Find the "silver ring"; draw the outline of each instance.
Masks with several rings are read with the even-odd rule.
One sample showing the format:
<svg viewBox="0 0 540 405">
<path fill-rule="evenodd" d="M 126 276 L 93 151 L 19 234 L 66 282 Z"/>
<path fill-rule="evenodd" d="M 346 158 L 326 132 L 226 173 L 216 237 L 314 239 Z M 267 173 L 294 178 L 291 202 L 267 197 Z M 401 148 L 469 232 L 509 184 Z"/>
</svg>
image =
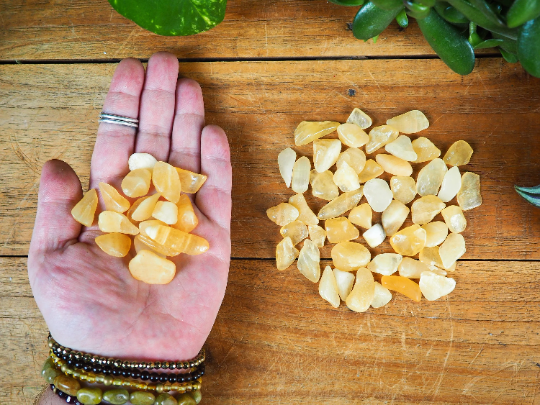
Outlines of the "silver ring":
<svg viewBox="0 0 540 405">
<path fill-rule="evenodd" d="M 138 119 L 112 114 L 104 113 L 106 112 L 101 112 L 98 121 L 100 123 L 109 123 L 121 125 L 134 128 L 138 128 Z"/>
</svg>

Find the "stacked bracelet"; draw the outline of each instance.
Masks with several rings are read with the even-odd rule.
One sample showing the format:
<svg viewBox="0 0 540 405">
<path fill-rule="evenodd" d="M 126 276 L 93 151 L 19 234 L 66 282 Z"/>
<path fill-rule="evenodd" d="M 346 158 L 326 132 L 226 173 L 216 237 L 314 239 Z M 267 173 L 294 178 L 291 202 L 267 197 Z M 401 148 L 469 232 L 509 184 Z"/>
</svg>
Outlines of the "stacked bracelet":
<svg viewBox="0 0 540 405">
<path fill-rule="evenodd" d="M 195 359 L 187 361 L 171 362 L 140 362 L 106 358 L 72 350 L 59 344 L 49 335 L 50 356 L 45 363 L 42 372 L 43 377 L 57 395 L 64 399 L 68 403 L 79 405 L 116 404 L 124 404 L 129 401 L 134 405 L 194 405 L 199 403 L 201 399 L 200 389 L 202 382 L 202 377 L 205 373 L 205 353 L 203 348 Z M 178 372 L 159 373 L 146 370 L 157 369 L 178 370 Z M 105 386 L 104 392 L 98 385 Z M 126 389 L 134 389 L 131 393 Z"/>
</svg>

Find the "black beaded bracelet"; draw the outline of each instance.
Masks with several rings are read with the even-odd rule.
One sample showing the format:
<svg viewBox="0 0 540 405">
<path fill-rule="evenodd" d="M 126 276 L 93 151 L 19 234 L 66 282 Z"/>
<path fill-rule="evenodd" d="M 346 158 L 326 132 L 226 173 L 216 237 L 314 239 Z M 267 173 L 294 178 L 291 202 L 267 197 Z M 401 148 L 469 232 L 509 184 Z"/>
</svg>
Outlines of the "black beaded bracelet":
<svg viewBox="0 0 540 405">
<path fill-rule="evenodd" d="M 127 361 L 116 359 L 103 357 L 72 350 L 61 345 L 54 340 L 49 333 L 48 342 L 49 346 L 57 356 L 67 361 L 71 360 L 84 361 L 85 363 L 94 364 L 104 367 L 116 368 L 129 370 L 132 369 L 145 369 L 149 370 L 156 369 L 167 369 L 171 370 L 178 369 L 188 369 L 197 367 L 205 361 L 205 349 L 201 349 L 197 357 L 189 361 L 169 362 L 168 361 L 146 362 Z"/>
<path fill-rule="evenodd" d="M 82 359 L 77 360 L 67 354 L 65 354 L 59 349 L 57 350 L 51 349 L 55 355 L 65 361 L 66 363 L 74 368 L 97 374 L 120 376 L 128 378 L 139 379 L 146 381 L 148 380 L 152 382 L 187 382 L 194 381 L 201 377 L 205 374 L 205 364 L 203 363 L 193 369 L 188 373 L 158 373 L 141 370 L 137 368 L 131 369 L 124 369 L 99 365 L 95 363 L 87 362 Z"/>
</svg>

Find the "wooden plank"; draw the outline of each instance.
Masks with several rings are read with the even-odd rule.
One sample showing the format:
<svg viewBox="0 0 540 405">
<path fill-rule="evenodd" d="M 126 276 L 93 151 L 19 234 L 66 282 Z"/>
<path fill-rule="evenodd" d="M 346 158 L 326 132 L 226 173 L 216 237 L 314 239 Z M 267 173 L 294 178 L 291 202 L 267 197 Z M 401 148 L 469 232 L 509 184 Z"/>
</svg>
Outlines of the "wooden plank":
<svg viewBox="0 0 540 405">
<path fill-rule="evenodd" d="M 383 404 L 392 401 L 397 404 L 459 404 L 464 403 L 539 404 L 540 362 L 540 264 L 536 262 L 507 262 L 463 261 L 453 276 L 457 282 L 456 291 L 440 301 L 415 303 L 397 294 L 388 306 L 362 314 L 353 313 L 343 306 L 335 310 L 319 297 L 316 285 L 309 282 L 294 268 L 281 272 L 276 271 L 270 260 L 233 260 L 225 299 L 207 344 L 209 359 L 203 393 L 206 404 L 266 404 L 276 402 L 290 404 L 323 403 L 336 404 Z M 38 313 L 26 277 L 26 258 L 0 258 L 0 296 L 11 299 L 12 316 L 0 318 L 0 403 L 7 405 L 29 403 L 42 384 L 38 370 L 46 355 L 46 326 L 40 318 L 28 318 L 28 313 Z"/>
<path fill-rule="evenodd" d="M 461 78 L 449 72 L 439 60 L 400 60 L 182 63 L 180 72 L 201 82 L 206 100 L 207 122 L 222 125 L 229 134 L 234 169 L 233 256 L 243 258 L 259 257 L 273 258 L 275 245 L 280 240 L 279 229 L 266 218 L 266 209 L 286 200 L 293 193 L 282 184 L 276 161 L 279 151 L 293 144 L 293 130 L 301 120 L 345 120 L 354 107 L 360 106 L 373 116 L 375 125 L 383 124 L 387 118 L 414 108 L 424 111 L 431 121 L 431 127 L 419 135 L 430 137 L 444 152 L 455 140 L 466 139 L 475 150 L 471 163 L 463 169 L 479 173 L 482 177 L 483 207 L 467 212 L 468 227 L 464 234 L 468 244 L 465 259 L 540 259 L 540 211 L 522 200 L 513 190 L 513 184 L 530 185 L 540 184 L 540 141 L 537 128 L 540 108 L 540 80 L 529 77 L 518 65 L 509 65 L 498 59 L 481 59 L 472 75 Z M 73 165 L 86 185 L 98 114 L 114 68 L 111 64 L 81 65 L 5 65 L 0 68 L 0 125 L 4 134 L 0 141 L 0 157 L 3 164 L 0 168 L 0 255 L 26 254 L 33 224 L 40 167 L 49 158 L 61 158 Z M 300 154 L 311 155 L 311 146 L 295 148 Z M 310 198 L 310 202 L 316 210 L 324 202 Z M 387 243 L 372 253 L 390 250 Z M 348 96 L 350 88 L 356 92 L 354 96 Z M 322 255 L 330 257 L 326 248 Z"/>
<path fill-rule="evenodd" d="M 341 7 L 324 0 L 291 0 L 271 1 L 237 0 L 229 1 L 225 20 L 215 28 L 199 35 L 186 37 L 164 37 L 150 33 L 120 15 L 107 2 L 87 2 L 80 0 L 58 0 L 53 3 L 45 3 L 39 0 L 1 0 L 0 60 L 73 59 L 103 59 L 133 57 L 148 58 L 156 51 L 169 51 L 181 58 L 211 58 L 344 56 L 433 55 L 433 51 L 421 35 L 415 22 L 404 32 L 400 32 L 395 21 L 379 38 L 376 45 L 355 39 L 347 24 L 352 22 L 359 7 Z"/>
</svg>

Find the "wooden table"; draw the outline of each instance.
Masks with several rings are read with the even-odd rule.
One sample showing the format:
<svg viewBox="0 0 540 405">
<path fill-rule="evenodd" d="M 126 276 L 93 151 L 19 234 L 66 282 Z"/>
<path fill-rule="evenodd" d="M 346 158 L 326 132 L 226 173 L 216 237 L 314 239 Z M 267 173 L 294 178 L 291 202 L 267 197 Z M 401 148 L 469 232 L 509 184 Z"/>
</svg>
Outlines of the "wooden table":
<svg viewBox="0 0 540 405">
<path fill-rule="evenodd" d="M 402 33 L 393 24 L 375 43 L 354 40 L 347 26 L 357 9 L 337 6 L 322 0 L 230 0 L 225 21 L 210 32 L 187 38 L 164 38 L 146 32 L 113 11 L 106 1 L 59 0 L 48 2 L 33 0 L 0 0 L 0 299 L 0 404 L 30 404 L 42 384 L 38 371 L 46 355 L 46 326 L 33 300 L 26 273 L 27 254 L 34 218 L 41 165 L 50 158 L 60 158 L 71 164 L 86 184 L 98 115 L 115 66 L 122 57 L 148 58 L 155 51 L 170 51 L 179 56 L 181 73 L 202 83 L 209 123 L 219 124 L 227 131 L 232 149 L 234 175 L 233 244 L 229 287 L 208 344 L 210 358 L 204 392 L 205 404 L 469 404 L 540 404 L 540 211 L 518 197 L 512 186 L 540 184 L 540 80 L 528 76 L 519 65 L 506 64 L 497 54 L 483 53 L 471 75 L 460 78 L 435 58 L 414 24 Z M 280 234 L 265 216 L 265 209 L 286 199 L 293 193 L 284 187 L 277 168 L 277 153 L 293 143 L 292 131 L 301 120 L 345 120 L 353 107 L 362 107 L 378 123 L 415 107 L 425 112 L 432 126 L 421 134 L 430 138 L 444 151 L 457 139 L 468 140 L 476 152 L 466 169 L 481 174 L 484 206 L 467 213 L 467 252 L 454 275 L 458 286 L 451 295 L 438 301 L 415 303 L 396 293 L 389 306 L 357 315 L 343 306 L 334 310 L 318 296 L 317 288 L 294 269 L 276 272 L 273 256 Z M 309 146 L 296 151 L 310 156 Z M 374 254 L 391 249 L 385 243 Z M 329 249 L 323 249 L 323 258 L 329 258 Z"/>
</svg>

